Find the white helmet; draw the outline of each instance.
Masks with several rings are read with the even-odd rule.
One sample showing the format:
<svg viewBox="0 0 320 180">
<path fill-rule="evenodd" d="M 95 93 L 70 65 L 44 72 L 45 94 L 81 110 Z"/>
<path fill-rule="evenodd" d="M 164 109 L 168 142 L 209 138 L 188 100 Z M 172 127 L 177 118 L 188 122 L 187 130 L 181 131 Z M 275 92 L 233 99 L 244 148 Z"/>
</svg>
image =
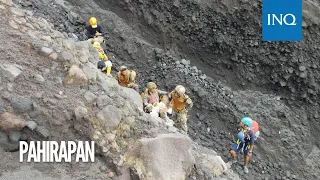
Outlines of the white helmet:
<svg viewBox="0 0 320 180">
<path fill-rule="evenodd" d="M 176 86 L 175 90 L 176 90 L 178 94 L 182 95 L 185 94 L 185 87 L 181 86 L 183 85 L 180 85 Z"/>
</svg>

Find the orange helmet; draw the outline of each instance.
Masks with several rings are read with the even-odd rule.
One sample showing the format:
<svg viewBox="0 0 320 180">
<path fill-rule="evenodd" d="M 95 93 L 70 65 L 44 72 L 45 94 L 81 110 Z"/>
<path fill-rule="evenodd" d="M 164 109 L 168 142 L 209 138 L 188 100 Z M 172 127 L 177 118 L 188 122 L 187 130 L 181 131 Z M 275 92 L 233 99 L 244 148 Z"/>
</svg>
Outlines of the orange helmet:
<svg viewBox="0 0 320 180">
<path fill-rule="evenodd" d="M 94 28 L 98 27 L 97 26 L 97 19 L 95 17 L 91 17 L 89 21 L 90 25 Z"/>
</svg>

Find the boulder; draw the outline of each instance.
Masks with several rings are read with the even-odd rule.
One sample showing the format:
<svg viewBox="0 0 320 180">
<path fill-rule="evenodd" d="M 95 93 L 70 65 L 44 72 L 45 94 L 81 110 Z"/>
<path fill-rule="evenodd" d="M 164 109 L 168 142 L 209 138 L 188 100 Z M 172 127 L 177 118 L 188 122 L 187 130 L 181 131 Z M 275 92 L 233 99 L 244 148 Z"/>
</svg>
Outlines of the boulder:
<svg viewBox="0 0 320 180">
<path fill-rule="evenodd" d="M 69 69 L 68 74 L 66 78 L 66 83 L 69 85 L 87 85 L 88 81 L 88 80 L 86 76 L 81 69 L 74 65 Z"/>
<path fill-rule="evenodd" d="M 75 41 L 72 39 L 71 38 L 63 40 L 63 46 L 70 50 L 73 50 L 75 47 Z"/>
<path fill-rule="evenodd" d="M 85 107 L 79 106 L 75 109 L 75 113 L 74 111 L 76 118 L 76 120 L 80 121 L 81 120 L 84 118 L 86 118 L 88 114 L 88 111 Z"/>
<path fill-rule="evenodd" d="M 10 19 L 9 24 L 13 29 L 19 29 L 19 26 L 15 21 L 11 20 Z"/>
<path fill-rule="evenodd" d="M 16 142 L 10 143 L 9 139 L 7 135 L 8 134 L 6 134 L 2 132 L 0 132 L 0 149 L 3 148 L 3 150 L 8 151 L 17 150 L 19 147 L 19 142 Z M 0 153 L 2 153 L 1 151 Z"/>
<path fill-rule="evenodd" d="M 207 148 L 201 146 L 201 147 L 194 145 L 193 150 L 193 154 L 196 160 L 196 163 L 197 171 L 201 171 L 205 174 L 210 175 L 214 177 L 217 177 L 221 175 L 226 171 L 228 170 L 227 165 L 222 159 L 220 156 L 218 156 L 216 152 Z"/>
<path fill-rule="evenodd" d="M 17 8 L 11 7 L 10 9 L 11 11 L 14 15 L 22 17 L 26 15 L 26 12 L 23 10 L 19 8 Z"/>
<path fill-rule="evenodd" d="M 9 6 L 12 6 L 13 4 L 12 0 L 0 0 L 1 2 Z"/>
<path fill-rule="evenodd" d="M 39 83 L 43 83 L 45 80 L 42 75 L 38 74 L 37 73 L 34 77 L 37 82 Z"/>
<path fill-rule="evenodd" d="M 97 96 L 91 92 L 89 91 L 87 91 L 84 93 L 84 97 L 87 103 L 91 103 L 95 101 L 97 98 Z"/>
<path fill-rule="evenodd" d="M 21 132 L 19 131 L 12 131 L 14 132 L 10 132 L 9 137 L 11 141 L 15 142 L 19 141 L 21 136 Z"/>
<path fill-rule="evenodd" d="M 113 99 L 112 99 L 107 95 L 101 95 L 103 96 L 99 96 L 99 98 L 97 100 L 97 106 L 100 108 L 102 108 L 108 105 L 112 105 Z"/>
<path fill-rule="evenodd" d="M 37 128 L 37 123 L 33 121 L 28 121 L 25 123 L 27 127 L 31 130 L 33 130 Z"/>
<path fill-rule="evenodd" d="M 108 93 L 112 90 L 118 89 L 121 87 L 118 84 L 117 80 L 116 80 L 113 78 L 109 78 L 104 74 L 106 73 L 98 72 L 97 80 L 100 82 L 99 84 L 102 89 Z"/>
<path fill-rule="evenodd" d="M 43 55 L 49 56 L 53 51 L 53 49 L 52 48 L 42 47 L 41 50 L 40 50 Z"/>
<path fill-rule="evenodd" d="M 25 127 L 25 125 L 24 120 L 16 116 L 15 115 L 8 112 L 6 112 L 0 115 L 0 128 L 4 131 L 8 132 L 9 131 L 18 131 Z"/>
<path fill-rule="evenodd" d="M 118 126 L 122 118 L 122 111 L 116 107 L 112 106 L 113 105 L 109 105 L 106 107 L 97 114 L 97 117 L 100 122 L 104 127 L 107 130 L 112 130 Z"/>
<path fill-rule="evenodd" d="M 80 41 L 82 42 L 77 42 L 75 43 L 76 47 L 76 53 L 79 60 L 80 61 L 84 63 L 88 62 L 89 60 L 90 53 L 89 50 L 89 43 L 86 41 Z"/>
<path fill-rule="evenodd" d="M 41 135 L 46 138 L 50 136 L 50 133 L 48 129 L 43 126 L 38 126 L 36 129 L 37 132 Z"/>
<path fill-rule="evenodd" d="M 193 165 L 195 161 L 191 153 L 191 147 L 192 140 L 187 136 L 178 133 L 176 134 L 162 134 L 155 138 L 144 138 L 137 141 L 132 151 L 128 153 L 126 162 L 129 166 L 133 166 L 140 178 L 143 176 L 147 176 L 146 179 L 167 180 L 177 180 L 186 179 L 191 172 Z"/>
<path fill-rule="evenodd" d="M 96 82 L 98 73 L 99 71 L 95 65 L 91 63 L 86 63 L 83 67 L 83 71 L 88 79 L 90 83 L 91 82 Z"/>
<path fill-rule="evenodd" d="M 143 105 L 142 101 L 141 96 L 138 92 L 131 88 L 128 88 L 120 86 L 120 90 L 121 90 L 127 95 L 129 99 L 133 101 L 138 107 L 138 108 L 143 109 Z"/>
<path fill-rule="evenodd" d="M 17 76 L 22 72 L 22 68 L 19 66 L 15 64 L 2 64 L 0 65 L 0 69 L 2 73 L 3 78 L 4 77 L 7 77 L 10 81 L 14 81 Z"/>
<path fill-rule="evenodd" d="M 12 108 L 16 111 L 20 113 L 24 113 L 32 110 L 33 106 L 33 102 L 29 99 L 25 97 L 21 96 L 14 96 L 12 99 L 11 104 Z"/>
<path fill-rule="evenodd" d="M 59 60 L 60 59 L 63 61 L 70 61 L 74 58 L 73 57 L 72 53 L 71 53 L 67 51 L 62 51 L 59 56 Z"/>
</svg>

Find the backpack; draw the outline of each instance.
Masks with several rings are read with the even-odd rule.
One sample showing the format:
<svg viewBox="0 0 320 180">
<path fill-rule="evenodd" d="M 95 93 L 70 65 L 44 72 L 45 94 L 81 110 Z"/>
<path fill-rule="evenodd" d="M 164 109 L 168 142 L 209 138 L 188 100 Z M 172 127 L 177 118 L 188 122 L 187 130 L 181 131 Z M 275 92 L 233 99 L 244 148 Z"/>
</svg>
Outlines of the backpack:
<svg viewBox="0 0 320 180">
<path fill-rule="evenodd" d="M 255 137 L 256 140 L 259 136 L 260 134 L 259 128 L 259 125 L 257 121 L 253 120 L 252 123 L 251 127 L 248 129 L 253 130 Z"/>
<path fill-rule="evenodd" d="M 129 72 L 128 77 L 129 75 L 129 84 L 131 82 L 135 82 L 136 72 L 133 70 L 128 70 Z M 116 73 L 118 74 L 116 74 L 118 78 L 120 78 L 120 74 L 122 73 L 118 72 Z"/>
<path fill-rule="evenodd" d="M 249 131 L 253 131 L 255 141 L 256 139 L 257 141 L 257 137 L 258 138 L 260 133 L 259 128 L 258 122 L 254 120 L 252 122 L 251 128 L 250 126 L 246 132 L 245 130 L 245 132 L 241 130 L 241 131 L 238 132 L 237 137 L 238 140 L 237 143 L 244 142 L 244 139 L 247 137 L 249 137 Z"/>
<path fill-rule="evenodd" d="M 129 75 L 129 82 L 135 82 L 136 72 L 134 70 L 130 70 L 132 71 L 128 71 L 130 72 Z"/>
<path fill-rule="evenodd" d="M 99 60 L 97 66 L 97 68 L 102 70 L 105 66 L 106 68 L 105 62 L 103 60 Z"/>
</svg>

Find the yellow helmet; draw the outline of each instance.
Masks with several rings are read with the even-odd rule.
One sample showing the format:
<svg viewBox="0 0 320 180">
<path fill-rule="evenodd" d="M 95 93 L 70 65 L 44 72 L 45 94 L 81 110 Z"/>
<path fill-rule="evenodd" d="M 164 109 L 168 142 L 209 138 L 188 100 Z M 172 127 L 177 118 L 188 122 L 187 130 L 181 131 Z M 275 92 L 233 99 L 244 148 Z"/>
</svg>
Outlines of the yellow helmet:
<svg viewBox="0 0 320 180">
<path fill-rule="evenodd" d="M 92 28 L 96 28 L 97 26 L 97 19 L 95 17 L 91 17 L 89 21 L 89 22 L 92 27 Z"/>
<path fill-rule="evenodd" d="M 94 42 L 93 45 L 94 48 L 101 48 L 101 46 L 99 42 Z"/>
</svg>

